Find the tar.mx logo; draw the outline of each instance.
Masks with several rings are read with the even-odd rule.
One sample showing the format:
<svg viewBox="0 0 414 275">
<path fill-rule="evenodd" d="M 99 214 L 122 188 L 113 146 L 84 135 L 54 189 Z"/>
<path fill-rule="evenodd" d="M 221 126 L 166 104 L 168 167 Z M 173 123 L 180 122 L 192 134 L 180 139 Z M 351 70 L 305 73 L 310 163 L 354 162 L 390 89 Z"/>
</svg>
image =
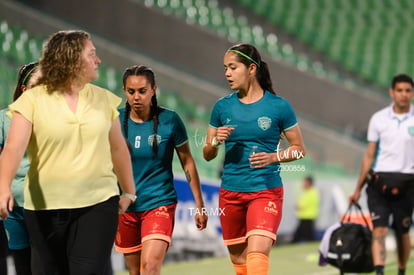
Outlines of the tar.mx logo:
<svg viewBox="0 0 414 275">
<path fill-rule="evenodd" d="M 190 211 L 190 215 L 192 216 L 197 215 L 216 216 L 225 216 L 225 212 L 224 214 L 225 208 L 188 208 Z"/>
<path fill-rule="evenodd" d="M 284 150 L 280 148 L 280 142 L 279 142 L 276 149 L 277 157 L 278 161 L 280 162 L 284 160 L 287 160 L 292 158 L 297 160 L 303 158 L 304 156 L 304 152 L 301 150 L 292 150 L 289 148 L 288 148 Z"/>
</svg>

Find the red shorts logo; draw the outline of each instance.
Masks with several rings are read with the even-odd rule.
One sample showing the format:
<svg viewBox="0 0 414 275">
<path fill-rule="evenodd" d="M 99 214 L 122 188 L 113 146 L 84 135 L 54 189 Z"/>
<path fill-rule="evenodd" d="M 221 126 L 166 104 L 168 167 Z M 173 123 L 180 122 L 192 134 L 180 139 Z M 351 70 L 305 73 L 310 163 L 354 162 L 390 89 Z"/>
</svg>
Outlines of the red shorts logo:
<svg viewBox="0 0 414 275">
<path fill-rule="evenodd" d="M 266 212 L 277 216 L 278 214 L 278 212 L 277 207 L 275 203 L 271 201 L 269 201 L 268 204 L 269 205 L 265 207 L 264 210 Z"/>
<path fill-rule="evenodd" d="M 155 215 L 159 217 L 164 216 L 162 217 L 168 218 L 171 216 L 169 215 L 167 207 L 163 206 L 162 206 L 157 209 L 159 210 L 155 212 Z"/>
</svg>

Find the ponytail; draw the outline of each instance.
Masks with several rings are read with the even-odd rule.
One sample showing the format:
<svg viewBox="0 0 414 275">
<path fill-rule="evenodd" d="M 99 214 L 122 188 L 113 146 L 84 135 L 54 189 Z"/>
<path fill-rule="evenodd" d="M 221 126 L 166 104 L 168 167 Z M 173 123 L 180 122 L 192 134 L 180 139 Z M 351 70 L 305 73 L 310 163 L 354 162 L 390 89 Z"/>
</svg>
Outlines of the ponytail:
<svg viewBox="0 0 414 275">
<path fill-rule="evenodd" d="M 268 91 L 276 95 L 276 93 L 274 89 L 273 88 L 272 80 L 271 80 L 269 68 L 267 63 L 263 61 L 261 61 L 260 66 L 257 71 L 256 74 L 256 76 L 260 85 L 262 88 L 263 89 Z"/>
<path fill-rule="evenodd" d="M 261 56 L 257 49 L 252 45 L 244 43 L 243 43 L 232 46 L 227 52 L 233 52 L 237 54 L 240 62 L 245 64 L 246 68 L 252 64 L 255 64 L 257 68 L 256 73 L 256 79 L 258 80 L 259 84 L 263 90 L 266 90 L 274 94 L 277 94 L 273 88 L 272 81 L 270 76 L 270 72 L 268 66 L 268 64 L 261 59 Z"/>
<path fill-rule="evenodd" d="M 125 105 L 125 110 L 123 120 L 123 126 L 124 134 L 127 146 L 130 153 L 131 155 L 132 153 L 132 146 L 129 141 L 128 138 L 128 119 L 130 115 L 131 108 L 128 102 L 126 102 Z"/>
<path fill-rule="evenodd" d="M 153 122 L 153 137 L 152 148 L 154 157 L 157 158 L 158 156 L 158 141 L 157 137 L 158 137 L 157 133 L 159 122 L 158 117 L 160 110 L 160 109 L 158 106 L 156 95 L 157 94 L 154 94 L 151 99 L 151 103 L 152 103 L 151 107 L 151 111 Z"/>
</svg>

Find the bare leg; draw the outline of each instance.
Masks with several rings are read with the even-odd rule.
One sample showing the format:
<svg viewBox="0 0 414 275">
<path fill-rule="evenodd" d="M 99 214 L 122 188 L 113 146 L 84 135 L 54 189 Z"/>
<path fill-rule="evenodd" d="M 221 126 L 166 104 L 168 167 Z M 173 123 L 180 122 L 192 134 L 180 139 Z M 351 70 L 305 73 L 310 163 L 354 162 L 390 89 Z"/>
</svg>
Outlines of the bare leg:
<svg viewBox="0 0 414 275">
<path fill-rule="evenodd" d="M 236 264 L 241 265 L 246 263 L 247 245 L 247 243 L 240 243 L 242 244 L 231 245 L 227 247 L 230 254 L 230 258 L 233 264 Z"/>
<path fill-rule="evenodd" d="M 124 254 L 125 258 L 125 261 L 130 275 L 140 275 L 140 265 L 141 259 L 140 261 L 141 256 L 141 252 L 140 251 L 138 252 Z"/>
<path fill-rule="evenodd" d="M 247 263 L 246 267 L 247 269 L 247 274 L 252 275 L 269 275 L 269 255 L 271 248 L 273 244 L 273 240 L 268 237 L 260 235 L 253 235 L 248 238 L 248 242 Z"/>
<path fill-rule="evenodd" d="M 142 253 L 141 258 L 143 271 L 142 274 L 145 275 L 160 275 L 161 271 L 161 267 L 168 247 L 168 243 L 166 241 L 158 239 L 151 239 L 153 240 L 148 240 L 143 243 Z"/>
<path fill-rule="evenodd" d="M 384 266 L 386 258 L 385 239 L 388 231 L 388 227 L 376 227 L 375 229 L 374 227 L 372 234 L 373 238 L 372 247 L 373 261 L 376 266 L 380 265 Z"/>
<path fill-rule="evenodd" d="M 248 238 L 248 244 L 247 253 L 256 252 L 264 254 L 268 256 L 269 256 L 269 254 L 273 244 L 273 240 L 270 238 L 265 236 L 259 235 L 253 235 Z"/>
<path fill-rule="evenodd" d="M 398 267 L 401 269 L 405 269 L 410 255 L 411 246 L 409 233 L 406 233 L 399 236 L 396 235 L 397 244 L 398 262 Z"/>
</svg>

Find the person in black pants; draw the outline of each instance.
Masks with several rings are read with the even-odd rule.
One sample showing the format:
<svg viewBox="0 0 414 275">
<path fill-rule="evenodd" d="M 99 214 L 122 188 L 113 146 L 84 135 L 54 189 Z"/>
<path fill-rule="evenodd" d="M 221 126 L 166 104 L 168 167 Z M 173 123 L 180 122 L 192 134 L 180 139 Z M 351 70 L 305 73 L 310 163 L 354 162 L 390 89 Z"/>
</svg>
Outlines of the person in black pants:
<svg viewBox="0 0 414 275">
<path fill-rule="evenodd" d="M 373 240 L 372 249 L 373 259 L 377 275 L 383 275 L 386 261 L 386 238 L 390 225 L 394 231 L 396 239 L 398 260 L 398 275 L 404 275 L 410 255 L 411 244 L 409 231 L 412 223 L 414 187 L 414 105 L 411 103 L 414 97 L 414 80 L 406 74 L 400 74 L 393 77 L 389 90 L 389 94 L 392 99 L 392 104 L 376 112 L 370 119 L 367 137 L 368 142 L 366 152 L 362 161 L 360 173 L 354 193 L 349 197 L 350 203 L 359 201 L 362 188 L 367 184 L 366 190 L 368 207 L 370 211 L 373 224 Z M 367 176 L 372 179 L 367 181 Z M 389 223 L 392 216 L 392 224 Z"/>
<path fill-rule="evenodd" d="M 25 180 L 24 201 L 24 216 L 29 234 L 32 254 L 31 265 L 33 275 L 80 275 L 103 274 L 111 253 L 117 229 L 118 218 L 135 199 L 135 188 L 128 149 L 122 135 L 117 108 L 122 100 L 111 92 L 90 83 L 97 78 L 100 61 L 95 48 L 87 32 L 76 30 L 68 30 L 55 32 L 44 45 L 42 56 L 39 62 L 41 74 L 35 87 L 26 91 L 9 106 L 11 124 L 6 143 L 0 156 L 0 217 L 7 220 L 14 205 L 14 196 L 11 190 L 11 183 L 26 149 L 31 164 Z M 120 188 L 123 193 L 120 197 Z"/>
</svg>

